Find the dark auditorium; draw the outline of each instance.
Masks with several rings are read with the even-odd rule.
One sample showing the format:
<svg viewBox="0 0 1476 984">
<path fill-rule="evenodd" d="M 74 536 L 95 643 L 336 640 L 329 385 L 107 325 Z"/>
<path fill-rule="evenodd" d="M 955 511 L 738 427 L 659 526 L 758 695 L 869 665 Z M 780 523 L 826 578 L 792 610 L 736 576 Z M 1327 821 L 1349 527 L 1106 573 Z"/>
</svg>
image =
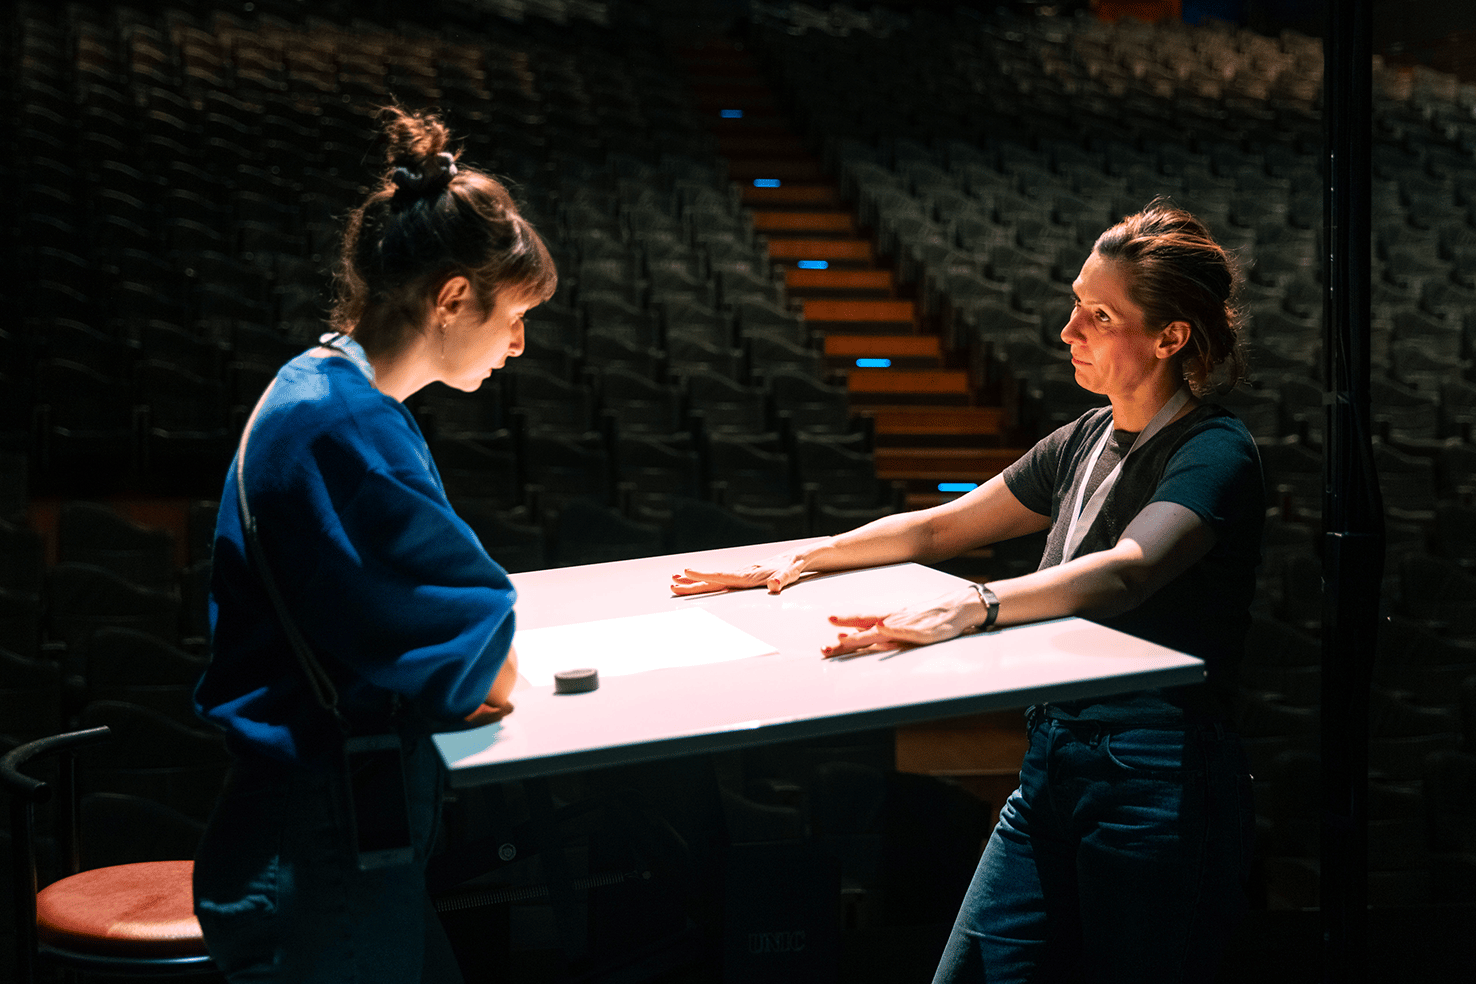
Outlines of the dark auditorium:
<svg viewBox="0 0 1476 984">
<path fill-rule="evenodd" d="M 629 984 L 1350 984 L 1471 979 L 1476 939 L 1476 4 L 1455 0 L 13 0 L 0 7 L 0 694 L 0 983 L 140 980 Z"/>
</svg>

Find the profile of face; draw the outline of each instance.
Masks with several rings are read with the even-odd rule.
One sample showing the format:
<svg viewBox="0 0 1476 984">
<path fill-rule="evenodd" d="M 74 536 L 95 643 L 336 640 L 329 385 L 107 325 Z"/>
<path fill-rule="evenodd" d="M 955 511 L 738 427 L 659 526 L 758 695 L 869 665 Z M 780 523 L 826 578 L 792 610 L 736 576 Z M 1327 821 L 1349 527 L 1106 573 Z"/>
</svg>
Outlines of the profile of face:
<svg viewBox="0 0 1476 984">
<path fill-rule="evenodd" d="M 539 302 L 512 291 L 499 292 L 490 311 L 485 310 L 476 300 L 468 283 L 466 291 L 458 291 L 443 309 L 449 315 L 438 330 L 441 335 L 439 378 L 449 386 L 467 392 L 475 391 L 495 370 L 503 368 L 509 358 L 515 358 L 523 352 L 525 344 L 524 316 Z"/>
<path fill-rule="evenodd" d="M 1147 327 L 1142 309 L 1130 299 L 1125 278 L 1117 262 L 1104 258 L 1094 251 L 1087 259 L 1073 284 L 1075 303 L 1071 317 L 1059 336 L 1070 348 L 1076 382 L 1089 392 L 1115 397 L 1129 396 L 1157 383 L 1162 372 L 1174 370 L 1168 361 L 1182 346 L 1188 335 L 1173 329 Z"/>
</svg>

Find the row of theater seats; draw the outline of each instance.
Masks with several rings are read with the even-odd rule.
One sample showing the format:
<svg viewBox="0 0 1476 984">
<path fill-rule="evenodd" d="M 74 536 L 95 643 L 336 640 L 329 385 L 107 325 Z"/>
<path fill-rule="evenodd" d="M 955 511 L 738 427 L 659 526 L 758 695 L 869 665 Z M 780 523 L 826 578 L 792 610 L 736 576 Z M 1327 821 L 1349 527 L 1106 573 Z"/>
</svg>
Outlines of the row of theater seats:
<svg viewBox="0 0 1476 984">
<path fill-rule="evenodd" d="M 1070 310 L 1070 282 L 1100 231 L 1161 193 L 1201 215 L 1241 262 L 1251 387 L 1219 398 L 1241 416 L 1258 440 L 1267 475 L 1269 513 L 1252 634 L 1241 675 L 1237 717 L 1253 758 L 1268 905 L 1315 906 L 1322 593 L 1320 553 L 1322 386 L 1320 42 L 1293 34 L 1272 39 L 1222 25 L 1100 23 L 1089 17 L 997 17 L 917 11 L 906 24 L 854 14 L 819 20 L 780 5 L 761 6 L 751 42 L 839 176 L 843 192 L 954 345 L 971 350 L 977 379 L 1017 411 L 1027 431 L 1040 434 L 1077 416 L 1088 404 L 1071 380 L 1057 335 Z M 1373 325 L 1375 461 L 1386 507 L 1388 548 L 1371 722 L 1371 894 L 1379 906 L 1476 899 L 1476 731 L 1476 577 L 1476 460 L 1471 363 L 1476 351 L 1476 188 L 1472 118 L 1476 89 L 1426 71 L 1404 74 L 1379 69 L 1374 160 Z"/>
<path fill-rule="evenodd" d="M 1001 23 L 929 23 L 921 15 L 911 29 L 877 40 L 769 32 L 767 53 L 866 221 L 956 342 L 979 350 L 982 378 L 1063 375 L 1057 333 L 1070 306 L 1069 284 L 1096 235 L 1111 222 L 1163 193 L 1201 215 L 1239 258 L 1248 276 L 1241 296 L 1259 384 L 1272 391 L 1282 379 L 1317 379 L 1320 341 L 1320 125 L 1300 91 L 1320 80 L 1320 47 L 1309 39 L 1167 26 L 1111 31 L 1092 19 Z M 1386 386 L 1378 403 L 1421 411 L 1421 418 L 1390 423 L 1405 436 L 1444 437 L 1466 425 L 1476 289 L 1470 153 L 1433 123 L 1416 130 L 1388 87 L 1376 162 L 1373 357 Z M 1127 93 L 1103 80 L 1114 57 L 1129 64 L 1171 50 L 1185 57 L 1215 51 L 1203 64 L 1242 88 L 1212 101 L 1198 93 L 1204 81 L 1191 71 L 1172 87 L 1140 73 Z M 947 88 L 950 99 L 891 103 L 896 120 L 864 110 L 876 101 L 841 97 L 874 89 L 914 91 Z M 1111 130 L 1101 127 L 1100 103 L 1109 97 L 1117 108 Z M 1268 62 L 1283 66 L 1269 76 L 1286 90 L 1265 94 Z M 864 43 L 879 48 L 876 59 L 856 59 L 853 50 Z M 859 71 L 876 60 L 890 71 Z M 1075 95 L 1069 105 L 1057 101 L 1063 90 Z"/>
<path fill-rule="evenodd" d="M 487 20 L 475 45 L 427 26 L 167 10 L 159 16 L 20 6 L 15 21 L 23 58 L 13 86 L 24 116 L 18 152 L 41 163 L 27 170 L 17 217 L 36 247 L 19 257 L 32 284 L 15 319 L 0 327 L 6 384 L 1 427 L 9 445 L 29 453 L 38 486 L 64 495 L 107 476 L 153 488 L 211 495 L 244 415 L 276 367 L 321 332 L 336 222 L 364 193 L 363 159 L 373 140 L 372 108 L 395 96 L 413 105 L 435 104 L 464 139 L 465 159 L 508 177 L 557 258 L 560 294 L 531 318 L 526 370 L 510 391 L 541 396 L 507 401 L 537 430 L 569 429 L 569 417 L 610 398 L 613 369 L 641 376 L 667 414 L 666 433 L 688 430 L 687 392 L 718 404 L 729 389 L 770 419 L 811 417 L 814 399 L 771 408 L 797 388 L 821 394 L 827 430 L 843 430 L 814 340 L 788 305 L 748 221 L 675 77 L 657 62 L 633 62 L 619 33 L 564 21 L 556 33 L 530 21 Z M 565 383 L 566 402 L 548 401 L 549 375 Z M 814 385 L 784 382 L 784 373 L 809 375 Z M 734 429 L 706 413 L 716 430 Z"/>
<path fill-rule="evenodd" d="M 81 762 L 84 866 L 191 856 L 228 768 L 229 758 L 220 735 L 205 728 L 193 714 L 192 691 L 204 665 L 205 591 L 208 580 L 208 534 L 191 532 L 188 544 L 178 544 L 169 530 L 136 525 L 99 503 L 73 502 L 59 510 L 51 561 L 43 537 L 20 516 L 0 524 L 0 748 L 7 750 L 29 740 L 81 727 L 109 726 L 116 740 Z M 43 839 L 43 878 L 60 863 L 49 840 Z M 210 526 L 211 509 L 193 515 L 191 530 Z M 51 830 L 43 813 L 41 831 Z"/>
<path fill-rule="evenodd" d="M 382 6 L 264 0 L 254 5 L 195 4 L 166 8 L 11 5 L 0 16 L 18 57 L 0 68 L 18 129 L 0 159 L 0 175 L 20 192 L 2 202 L 7 267 L 0 332 L 0 428 L 5 516 L 18 520 L 0 532 L 0 746 L 75 726 L 107 723 L 119 737 L 105 754 L 84 756 L 84 825 L 92 831 L 86 863 L 190 856 L 227 761 L 218 736 L 203 732 L 187 707 L 202 651 L 209 540 L 171 548 L 167 578 L 71 546 L 79 509 L 63 509 L 57 563 L 43 564 L 35 532 L 23 526 L 28 490 L 62 498 L 118 485 L 167 497 L 218 493 L 237 427 L 272 372 L 320 333 L 338 221 L 365 194 L 376 104 L 437 105 L 464 143 L 464 159 L 508 178 L 555 253 L 564 283 L 557 299 L 535 316 L 524 370 L 474 396 L 426 393 L 416 406 L 463 513 L 498 559 L 516 570 L 804 535 L 819 523 L 851 524 L 834 502 L 821 503 L 797 470 L 804 442 L 874 487 L 874 475 L 821 373 L 817 354 L 779 289 L 682 91 L 639 29 L 609 26 L 606 5 L 580 0 L 464 0 L 384 18 Z M 714 489 L 708 477 L 713 445 L 750 459 L 749 473 Z M 635 439 L 641 446 L 617 473 L 613 452 Z M 778 409 L 775 395 L 793 390 L 810 402 Z"/>
</svg>

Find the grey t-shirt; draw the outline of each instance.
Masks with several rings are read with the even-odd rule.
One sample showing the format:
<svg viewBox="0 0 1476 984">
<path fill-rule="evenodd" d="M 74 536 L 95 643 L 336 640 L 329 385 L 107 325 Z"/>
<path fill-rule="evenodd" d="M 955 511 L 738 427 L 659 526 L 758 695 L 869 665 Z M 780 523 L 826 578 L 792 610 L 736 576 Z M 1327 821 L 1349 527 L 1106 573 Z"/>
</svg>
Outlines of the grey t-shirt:
<svg viewBox="0 0 1476 984">
<path fill-rule="evenodd" d="M 1207 663 L 1208 686 L 1146 691 L 1121 697 L 1056 705 L 1068 713 L 1094 720 L 1155 722 L 1222 717 L 1249 624 L 1265 509 L 1262 471 L 1254 440 L 1235 416 L 1220 407 L 1204 404 L 1172 423 L 1127 457 L 1118 480 L 1108 495 L 1097 520 L 1085 534 L 1078 556 L 1112 547 L 1135 516 L 1150 502 L 1174 502 L 1194 512 L 1215 532 L 1215 544 L 1206 556 L 1134 609 L 1115 617 L 1094 619 L 1101 624 L 1201 658 Z M 1006 485 L 1024 506 L 1052 519 L 1040 568 L 1060 564 L 1072 507 L 1095 445 L 1111 422 L 1110 407 L 1091 411 L 1049 435 L 1003 472 Z"/>
</svg>

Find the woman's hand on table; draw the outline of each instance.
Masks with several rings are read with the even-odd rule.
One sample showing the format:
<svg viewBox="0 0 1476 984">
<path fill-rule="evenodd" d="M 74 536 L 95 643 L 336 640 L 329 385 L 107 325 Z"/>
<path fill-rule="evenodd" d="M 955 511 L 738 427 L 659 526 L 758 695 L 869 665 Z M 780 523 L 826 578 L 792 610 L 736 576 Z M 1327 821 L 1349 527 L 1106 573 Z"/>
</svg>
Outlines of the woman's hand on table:
<svg viewBox="0 0 1476 984">
<path fill-rule="evenodd" d="M 518 658 L 515 648 L 510 647 L 488 693 L 479 707 L 464 719 L 473 726 L 480 726 L 493 723 L 502 719 L 515 710 L 510 697 L 519 679 L 518 670 Z"/>
<path fill-rule="evenodd" d="M 514 711 L 514 705 L 510 702 L 495 704 L 485 702 L 464 719 L 471 725 L 479 727 L 499 721 Z"/>
<path fill-rule="evenodd" d="M 776 594 L 797 580 L 805 570 L 805 559 L 795 554 L 780 554 L 744 568 L 725 572 L 701 572 L 690 569 L 672 577 L 671 591 L 677 595 L 690 595 L 736 589 L 747 589 L 765 586 L 771 594 Z"/>
<path fill-rule="evenodd" d="M 840 632 L 836 644 L 822 648 L 823 658 L 842 656 L 865 650 L 879 651 L 940 642 L 960 635 L 983 622 L 986 611 L 973 587 L 963 587 L 924 602 L 907 606 L 887 614 L 857 614 L 829 617 L 832 625 L 859 630 L 852 632 Z"/>
</svg>

